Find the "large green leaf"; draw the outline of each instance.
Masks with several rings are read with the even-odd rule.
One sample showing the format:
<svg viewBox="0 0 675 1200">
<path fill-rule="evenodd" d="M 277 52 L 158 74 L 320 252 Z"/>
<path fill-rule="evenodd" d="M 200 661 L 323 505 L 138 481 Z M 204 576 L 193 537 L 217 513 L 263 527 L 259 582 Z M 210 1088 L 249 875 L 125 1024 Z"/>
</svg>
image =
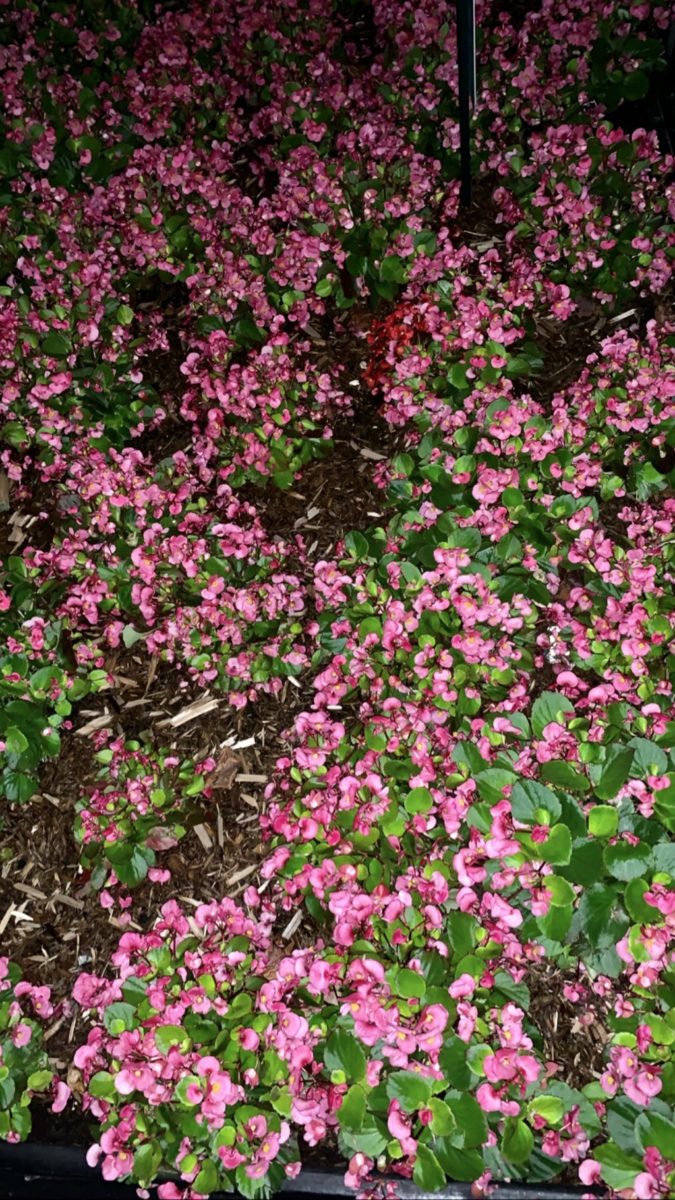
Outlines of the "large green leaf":
<svg viewBox="0 0 675 1200">
<path fill-rule="evenodd" d="M 396 1071 L 391 1074 L 387 1081 L 387 1094 L 390 1099 L 398 1101 L 404 1111 L 413 1112 L 423 1107 L 428 1101 L 432 1093 L 431 1080 L 415 1072 L 407 1071 Z"/>
<path fill-rule="evenodd" d="M 526 1162 L 534 1146 L 534 1136 L 531 1129 L 521 1118 L 506 1118 L 500 1149 L 505 1159 L 516 1164 L 520 1164 Z"/>
<path fill-rule="evenodd" d="M 533 732 L 536 738 L 540 738 L 547 725 L 553 722 L 565 725 L 565 714 L 574 713 L 574 706 L 565 696 L 552 692 L 544 692 L 534 701 L 530 718 Z"/>
<path fill-rule="evenodd" d="M 538 821 L 537 813 L 539 809 L 547 813 L 551 821 L 555 821 L 560 815 L 561 807 L 557 797 L 551 789 L 533 780 L 519 780 L 512 788 L 510 800 L 513 818 L 523 823 L 532 824 Z"/>
<path fill-rule="evenodd" d="M 345 1094 L 337 1114 L 341 1127 L 346 1130 L 355 1132 L 362 1128 L 366 1113 L 366 1099 L 364 1089 L 358 1085 L 352 1085 Z"/>
<path fill-rule="evenodd" d="M 345 1079 L 351 1083 L 356 1083 L 364 1078 L 366 1069 L 366 1057 L 362 1046 L 352 1034 L 345 1030 L 339 1029 L 332 1034 L 326 1044 L 324 1055 L 324 1061 L 327 1068 L 330 1072 L 337 1070 L 344 1072 Z"/>
<path fill-rule="evenodd" d="M 439 1191 L 445 1183 L 445 1173 L 435 1154 L 424 1143 L 419 1143 L 417 1149 L 413 1172 L 414 1183 L 420 1188 L 427 1191 Z"/>
<path fill-rule="evenodd" d="M 635 751 L 631 748 L 612 748 L 598 780 L 593 789 L 600 800 L 612 800 L 629 777 Z"/>
<path fill-rule="evenodd" d="M 603 852 L 603 861 L 608 872 L 616 878 L 625 882 L 643 875 L 650 864 L 651 854 L 651 848 L 643 843 L 632 845 L 627 842 L 619 842 L 606 846 Z"/>
</svg>

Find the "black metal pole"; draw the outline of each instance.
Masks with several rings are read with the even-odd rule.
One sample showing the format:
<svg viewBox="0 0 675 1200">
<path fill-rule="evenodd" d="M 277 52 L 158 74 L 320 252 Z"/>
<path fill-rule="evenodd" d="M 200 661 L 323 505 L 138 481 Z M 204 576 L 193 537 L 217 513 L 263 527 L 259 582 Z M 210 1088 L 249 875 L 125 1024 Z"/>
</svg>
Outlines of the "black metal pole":
<svg viewBox="0 0 675 1200">
<path fill-rule="evenodd" d="M 456 0 L 459 104 L 460 142 L 460 203 L 465 206 L 470 205 L 472 196 L 471 161 L 471 138 L 470 119 L 475 97 L 476 80 L 475 73 L 475 11 L 474 0 Z"/>
</svg>

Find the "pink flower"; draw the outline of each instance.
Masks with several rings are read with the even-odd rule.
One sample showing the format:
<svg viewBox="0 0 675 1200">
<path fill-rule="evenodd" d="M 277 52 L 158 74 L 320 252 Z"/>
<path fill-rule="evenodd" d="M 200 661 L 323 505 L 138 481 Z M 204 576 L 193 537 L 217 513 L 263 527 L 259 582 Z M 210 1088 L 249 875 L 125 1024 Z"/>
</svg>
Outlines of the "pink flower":
<svg viewBox="0 0 675 1200">
<path fill-rule="evenodd" d="M 654 1176 L 647 1172 L 640 1172 L 635 1178 L 633 1185 L 634 1193 L 636 1200 L 656 1200 L 664 1195 L 661 1185 L 658 1180 Z"/>
<path fill-rule="evenodd" d="M 467 973 L 462 973 L 450 986 L 448 990 L 450 995 L 454 999 L 462 999 L 466 997 L 471 997 L 476 987 L 476 982 L 474 978 Z"/>
<path fill-rule="evenodd" d="M 389 1105 L 387 1121 L 387 1126 L 392 1136 L 400 1142 L 404 1154 L 411 1154 L 415 1152 L 417 1145 L 416 1140 L 411 1137 L 411 1120 L 402 1116 L 398 1101 L 392 1100 Z"/>
<path fill-rule="evenodd" d="M 654 1070 L 641 1070 L 635 1076 L 624 1081 L 624 1091 L 635 1103 L 644 1106 L 648 1106 L 652 1098 L 659 1094 L 663 1086 L 661 1080 Z"/>
<path fill-rule="evenodd" d="M 582 1183 L 587 1186 L 594 1186 L 600 1184 L 602 1177 L 601 1172 L 602 1170 L 601 1165 L 598 1161 L 591 1159 L 586 1159 L 580 1164 L 578 1169 L 579 1177 Z"/>
<path fill-rule="evenodd" d="M 239 1031 L 239 1042 L 243 1049 L 250 1051 L 255 1051 L 258 1047 L 260 1043 L 260 1039 L 257 1033 L 252 1028 L 244 1028 Z"/>
<path fill-rule="evenodd" d="M 145 1065 L 139 1064 L 138 1065 L 122 1069 L 115 1077 L 114 1082 L 116 1090 L 122 1095 L 129 1095 L 135 1091 L 144 1092 L 155 1083 L 155 1077 L 152 1071 Z"/>
<path fill-rule="evenodd" d="M 65 1109 L 71 1094 L 71 1089 L 64 1081 L 55 1081 L 52 1092 L 53 1100 L 51 1107 L 51 1111 L 55 1113 L 59 1113 Z"/>
</svg>

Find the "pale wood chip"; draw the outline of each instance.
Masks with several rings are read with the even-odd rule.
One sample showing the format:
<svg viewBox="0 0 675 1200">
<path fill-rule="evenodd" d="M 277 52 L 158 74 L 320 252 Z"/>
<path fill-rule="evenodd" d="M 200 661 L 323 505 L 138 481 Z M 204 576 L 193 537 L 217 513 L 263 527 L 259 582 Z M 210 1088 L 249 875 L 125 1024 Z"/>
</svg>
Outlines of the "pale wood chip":
<svg viewBox="0 0 675 1200">
<path fill-rule="evenodd" d="M 387 456 L 374 451 L 367 447 L 359 447 L 355 442 L 350 442 L 350 445 L 355 449 L 359 451 L 360 455 L 368 460 L 375 461 L 385 461 L 386 457 Z"/>
<path fill-rule="evenodd" d="M 8 925 L 10 920 L 14 913 L 14 906 L 11 902 L 0 921 L 0 935 L 4 932 Z"/>
<path fill-rule="evenodd" d="M 240 757 L 229 747 L 225 745 L 217 761 L 214 769 L 207 777 L 205 781 L 206 786 L 214 789 L 225 790 L 230 790 L 238 776 L 238 771 L 242 764 Z"/>
<path fill-rule="evenodd" d="M 219 847 L 223 847 L 224 843 L 224 827 L 222 815 L 220 808 L 217 808 L 216 812 L 217 818 L 217 838 Z"/>
<path fill-rule="evenodd" d="M 236 872 L 226 880 L 228 886 L 238 883 L 252 874 L 257 870 L 257 864 L 253 864 Z"/>
<path fill-rule="evenodd" d="M 250 736 L 250 737 L 228 743 L 230 748 L 234 750 L 246 749 L 255 745 L 256 740 L 255 736 Z"/>
<path fill-rule="evenodd" d="M 40 890 L 30 885 L 23 883 L 16 883 L 14 886 L 16 891 L 17 890 L 36 900 L 40 900 L 44 901 L 48 899 L 47 895 Z"/>
<path fill-rule="evenodd" d="M 75 1066 L 70 1066 L 67 1073 L 66 1081 L 71 1090 L 74 1095 L 81 1095 L 84 1091 L 84 1086 L 81 1072 Z M 71 1029 L 71 1036 L 67 1039 L 72 1042 L 72 1035 L 74 1032 L 74 1025 Z"/>
<path fill-rule="evenodd" d="M 269 780 L 266 775 L 247 773 L 239 773 L 236 777 L 237 782 L 248 783 L 265 783 Z"/>
<path fill-rule="evenodd" d="M 162 726 L 169 725 L 176 728 L 212 711 L 219 706 L 220 702 L 219 698 L 204 698 L 194 702 L 183 709 L 178 713 L 167 719 L 158 723 Z"/>
<path fill-rule="evenodd" d="M 157 670 L 159 662 L 159 654 L 155 654 L 151 656 L 149 664 L 145 690 L 144 695 L 147 695 L 150 688 L 154 680 Z"/>
<path fill-rule="evenodd" d="M 66 1015 L 65 1014 L 44 1032 L 44 1040 L 45 1042 L 49 1041 L 64 1023 L 66 1019 Z"/>
<path fill-rule="evenodd" d="M 303 910 L 299 909 L 290 920 L 282 932 L 282 938 L 287 941 L 296 931 L 299 927 L 303 918 Z"/>
<path fill-rule="evenodd" d="M 194 825 L 194 831 L 203 848 L 206 850 L 210 850 L 213 846 L 213 841 L 206 827 L 202 824 Z"/>
<path fill-rule="evenodd" d="M 107 713 L 97 717 L 75 731 L 77 736 L 84 736 L 106 727 L 112 725 L 114 719 L 111 714 Z"/>
<path fill-rule="evenodd" d="M 52 900 L 63 904 L 78 910 L 81 910 L 85 907 L 82 901 L 59 892 L 58 892 L 53 895 Z"/>
<path fill-rule="evenodd" d="M 114 674 L 113 677 L 115 683 L 123 688 L 128 688 L 137 689 L 139 686 L 138 682 L 133 678 L 118 674 Z"/>
</svg>

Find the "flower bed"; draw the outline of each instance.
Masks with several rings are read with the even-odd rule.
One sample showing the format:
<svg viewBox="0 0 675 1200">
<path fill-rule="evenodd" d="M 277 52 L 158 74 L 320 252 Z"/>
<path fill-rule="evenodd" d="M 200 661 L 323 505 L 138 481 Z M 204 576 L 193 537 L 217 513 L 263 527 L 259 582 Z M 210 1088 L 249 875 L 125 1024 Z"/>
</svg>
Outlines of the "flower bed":
<svg viewBox="0 0 675 1200">
<path fill-rule="evenodd" d="M 650 130 L 620 128 L 621 103 L 640 100 L 663 69 L 668 10 L 657 5 L 546 0 L 525 16 L 480 2 L 480 95 L 476 118 L 477 202 L 460 211 L 453 5 L 377 0 L 371 5 L 54 3 L 7 2 L 0 46 L 4 139 L 0 155 L 1 502 L 5 508 L 0 736 L 4 788 L 0 984 L 0 1135 L 12 1144 L 28 1136 L 40 1098 L 82 1114 L 90 1165 L 168 1200 L 232 1191 L 255 1199 L 294 1179 L 317 1152 L 340 1158 L 349 1188 L 394 1194 L 396 1176 L 432 1193 L 455 1180 L 486 1196 L 497 1181 L 597 1185 L 617 1197 L 667 1198 L 675 1187 L 673 694 L 672 683 L 675 363 L 673 162 Z"/>
</svg>

